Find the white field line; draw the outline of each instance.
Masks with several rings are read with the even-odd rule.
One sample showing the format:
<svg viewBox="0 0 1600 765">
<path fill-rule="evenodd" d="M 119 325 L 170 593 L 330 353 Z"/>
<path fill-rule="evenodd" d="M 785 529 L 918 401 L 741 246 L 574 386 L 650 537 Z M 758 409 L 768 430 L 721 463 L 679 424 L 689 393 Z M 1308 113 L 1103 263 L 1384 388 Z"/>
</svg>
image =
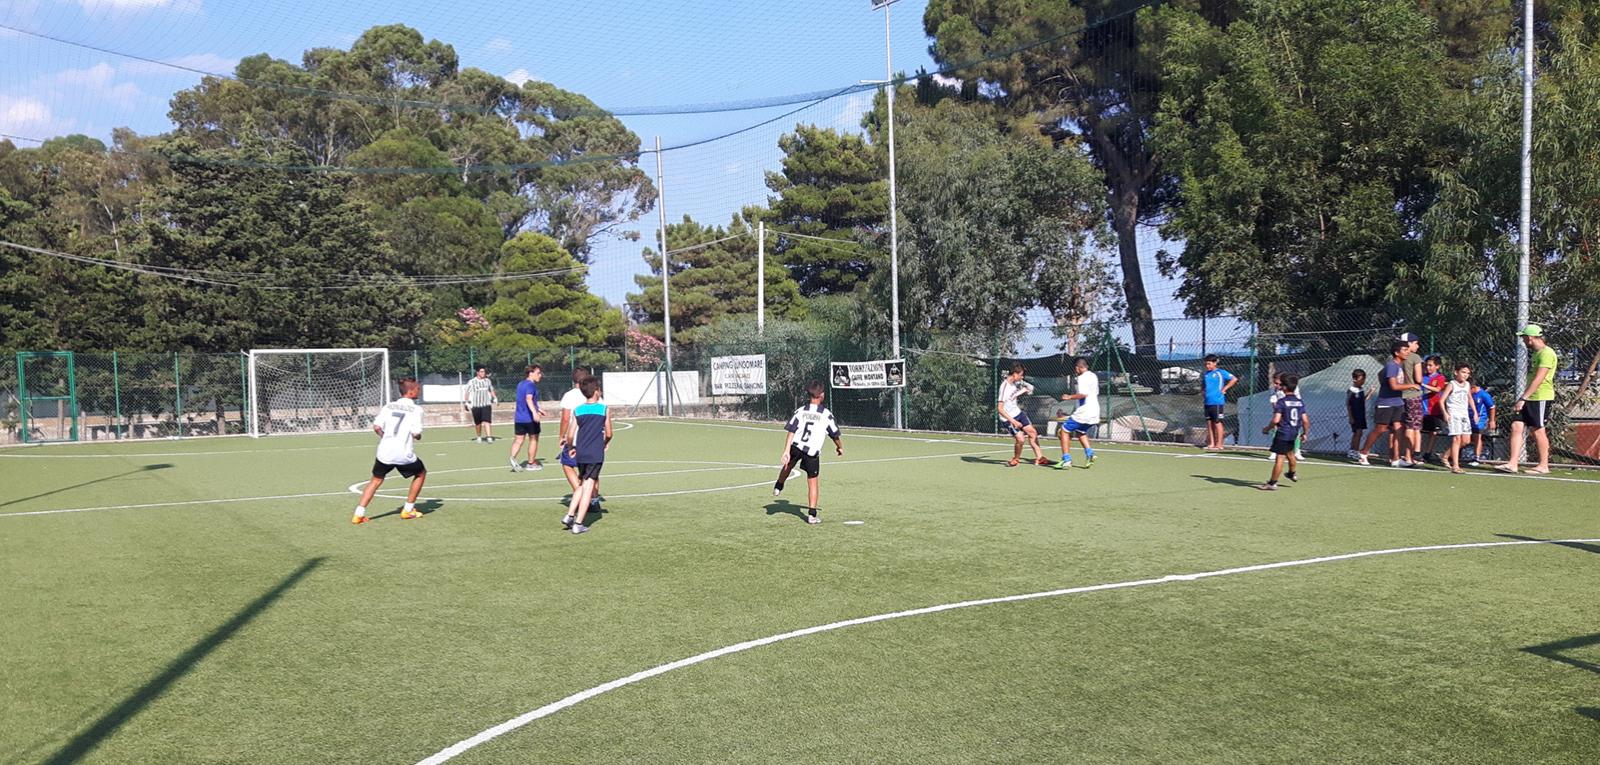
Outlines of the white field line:
<svg viewBox="0 0 1600 765">
<path fill-rule="evenodd" d="M 642 472 L 602 476 L 602 480 L 632 477 L 740 470 L 777 470 L 777 465 L 759 465 L 751 463 L 719 463 L 731 466 L 725 467 Z M 605 494 L 608 499 L 642 498 L 718 492 L 769 485 L 769 480 L 755 483 L 660 492 L 629 494 Z M 830 464 L 838 466 L 887 462 L 909 461 L 988 454 L 1003 450 L 992 449 L 983 451 L 949 454 L 925 455 L 836 462 Z M 449 497 L 436 496 L 418 498 L 422 501 L 430 500 L 460 502 L 503 502 L 512 501 L 523 502 L 559 499 L 559 497 Z M 439 488 L 463 488 L 561 481 L 565 481 L 565 477 L 559 478 L 524 480 L 507 480 L 488 482 L 447 485 Z M 350 493 L 359 494 L 364 490 L 365 482 L 358 482 L 346 488 Z M 388 499 L 404 499 L 404 495 L 380 493 L 374 496 Z"/>
<path fill-rule="evenodd" d="M 331 446 L 275 448 L 181 452 L 157 452 L 78 454 L 29 454 L 11 453 L 11 450 L 22 450 L 45 449 L 53 447 L 72 448 L 86 448 L 95 442 L 79 442 L 83 445 L 57 443 L 34 446 L 0 447 L 0 458 L 27 459 L 98 459 L 132 457 L 202 456 L 259 453 L 264 454 L 358 448 L 371 448 L 371 443 L 365 443 Z M 222 438 L 237 439 L 247 437 L 240 435 L 222 436 L 187 436 L 180 440 L 185 441 Z M 627 430 L 634 427 L 634 423 L 618 421 L 614 426 L 614 430 Z M 159 442 L 155 439 L 139 439 L 154 443 Z M 451 428 L 468 426 L 446 426 Z M 122 442 L 131 445 L 132 441 Z M 443 443 L 456 443 L 451 440 Z"/>
<path fill-rule="evenodd" d="M 339 491 L 278 495 L 260 496 L 153 503 L 103 506 L 18 512 L 0 513 L 0 519 L 9 518 L 103 511 L 220 504 L 261 501 L 286 500 L 343 495 L 348 492 Z"/>
<path fill-rule="evenodd" d="M 1527 475 L 1521 473 L 1509 474 L 1497 470 L 1469 471 L 1460 475 L 1424 469 L 1394 467 L 1376 464 L 1367 466 L 1321 459 L 1305 463 L 1311 466 L 1361 470 L 1365 471 L 1378 470 L 1395 471 L 1415 475 L 1432 475 L 1442 477 L 1458 477 L 1462 476 L 1518 479 L 1586 484 L 1600 484 L 1600 480 L 1564 477 Z M 1108 447 L 1095 447 L 1095 453 L 1124 454 L 1179 459 L 1202 458 L 1220 460 L 1266 463 L 1265 456 L 1251 456 L 1223 453 L 1195 454 L 1177 454 L 1168 452 Z M 848 438 L 862 438 L 930 443 L 973 445 L 993 445 L 996 441 L 976 441 L 952 439 L 930 439 L 922 437 L 851 433 Z M 641 420 L 641 422 L 774 432 L 782 429 L 756 426 L 719 423 L 706 423 L 684 420 Z M 995 436 L 995 440 L 1010 439 L 1004 436 Z"/>
<path fill-rule="evenodd" d="M 1172 583 L 1326 563 L 1361 558 L 1420 552 L 1536 545 L 1600 542 L 1600 538 L 1556 540 L 1529 540 L 1433 545 L 1366 551 L 1192 573 L 1069 588 L 936 605 L 833 622 L 733 644 L 648 669 L 572 694 L 466 738 L 420 761 L 417 765 L 440 765 L 475 747 L 555 713 L 602 694 L 664 674 L 718 658 L 793 639 L 855 626 L 973 607 Z"/>
<path fill-rule="evenodd" d="M 313 498 L 358 493 L 365 482 L 361 482 L 344 491 L 258 496 L 151 503 L 101 506 L 1 513 L 0 519 L 90 512 L 237 503 L 244 502 Z M 712 463 L 723 467 L 613 475 L 605 478 L 619 478 L 631 476 L 751 469 L 776 470 L 776 465 L 764 466 L 751 463 Z M 718 492 L 766 485 L 766 482 L 739 485 L 627 495 L 607 495 L 616 498 L 640 498 Z M 837 466 L 883 462 L 932 459 L 944 457 L 972 456 L 996 451 L 992 450 L 980 452 L 915 456 L 834 462 Z M 424 497 L 423 499 L 463 502 L 468 501 L 537 501 L 559 497 L 485 498 L 481 497 L 450 498 L 446 497 Z M 553 477 L 548 479 L 490 482 L 482 484 L 465 484 L 448 487 L 564 481 L 566 479 Z M 653 463 L 673 461 L 633 460 L 626 463 Z M 386 499 L 404 499 L 398 495 L 377 495 Z M 496 468 L 469 468 L 460 470 L 501 469 Z"/>
<path fill-rule="evenodd" d="M 336 446 L 298 447 L 276 449 L 270 448 L 243 450 L 229 450 L 182 452 L 158 452 L 79 454 L 17 454 L 0 450 L 0 458 L 23 459 L 98 459 L 136 457 L 144 458 L 184 456 L 200 456 L 246 454 L 259 454 L 265 456 L 286 452 L 295 452 L 362 448 L 371 449 L 371 443 L 354 443 Z"/>
</svg>

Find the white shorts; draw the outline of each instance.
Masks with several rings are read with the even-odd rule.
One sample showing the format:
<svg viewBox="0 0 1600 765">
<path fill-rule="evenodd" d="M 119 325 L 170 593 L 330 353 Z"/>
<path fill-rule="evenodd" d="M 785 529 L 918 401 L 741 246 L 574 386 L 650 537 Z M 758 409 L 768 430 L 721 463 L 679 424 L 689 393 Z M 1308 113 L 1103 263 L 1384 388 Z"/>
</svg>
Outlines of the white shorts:
<svg viewBox="0 0 1600 765">
<path fill-rule="evenodd" d="M 1447 433 L 1451 437 L 1472 435 L 1472 430 L 1470 418 L 1466 417 L 1453 417 L 1448 420 Z"/>
</svg>

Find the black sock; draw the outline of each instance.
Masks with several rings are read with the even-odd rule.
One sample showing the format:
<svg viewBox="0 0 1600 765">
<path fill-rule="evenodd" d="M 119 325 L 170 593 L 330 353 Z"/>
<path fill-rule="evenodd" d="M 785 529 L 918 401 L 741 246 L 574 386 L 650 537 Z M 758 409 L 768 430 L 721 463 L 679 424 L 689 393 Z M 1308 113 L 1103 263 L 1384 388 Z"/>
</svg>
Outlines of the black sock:
<svg viewBox="0 0 1600 765">
<path fill-rule="evenodd" d="M 818 515 L 817 514 L 817 508 L 809 508 L 809 515 L 814 516 Z"/>
</svg>

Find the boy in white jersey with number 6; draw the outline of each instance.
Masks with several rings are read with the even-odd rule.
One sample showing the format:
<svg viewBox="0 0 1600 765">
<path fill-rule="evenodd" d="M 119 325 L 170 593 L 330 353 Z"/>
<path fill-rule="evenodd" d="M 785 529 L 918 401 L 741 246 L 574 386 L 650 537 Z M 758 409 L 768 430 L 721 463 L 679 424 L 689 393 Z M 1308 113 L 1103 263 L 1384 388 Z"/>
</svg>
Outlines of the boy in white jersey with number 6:
<svg viewBox="0 0 1600 765">
<path fill-rule="evenodd" d="M 788 476 L 798 466 L 807 474 L 808 499 L 807 524 L 820 524 L 818 513 L 820 456 L 825 437 L 833 440 L 837 455 L 843 456 L 841 435 L 832 412 L 822 405 L 825 389 L 820 381 L 812 380 L 805 388 L 811 402 L 795 412 L 785 427 L 786 435 L 779 473 L 774 486 L 774 497 L 781 494 Z"/>
<path fill-rule="evenodd" d="M 372 429 L 380 438 L 370 480 L 353 515 L 352 524 L 367 523 L 366 509 L 390 471 L 397 471 L 411 482 L 405 505 L 400 517 L 407 520 L 421 518 L 423 514 L 414 507 L 425 481 L 426 471 L 424 463 L 415 455 L 414 442 L 422 438 L 422 410 L 416 401 L 422 388 L 414 378 L 407 377 L 400 380 L 398 386 L 402 397 L 382 407 Z"/>
</svg>

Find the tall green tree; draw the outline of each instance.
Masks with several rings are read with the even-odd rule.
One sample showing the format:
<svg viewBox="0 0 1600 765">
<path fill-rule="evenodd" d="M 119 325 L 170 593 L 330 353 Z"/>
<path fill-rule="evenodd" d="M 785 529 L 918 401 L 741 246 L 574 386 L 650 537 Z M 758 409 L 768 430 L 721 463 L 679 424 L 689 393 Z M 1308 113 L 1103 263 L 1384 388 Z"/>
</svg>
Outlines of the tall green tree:
<svg viewBox="0 0 1600 765">
<path fill-rule="evenodd" d="M 502 244 L 499 270 L 503 273 L 544 273 L 548 275 L 535 278 L 497 281 L 494 290 L 497 299 L 483 314 L 489 323 L 488 329 L 476 335 L 471 342 L 496 350 L 519 350 L 547 356 L 558 351 L 574 350 L 576 363 L 588 365 L 612 363 L 618 356 L 604 349 L 620 347 L 625 326 L 621 311 L 586 290 L 581 264 L 555 240 L 547 236 L 525 232 Z"/>
<path fill-rule="evenodd" d="M 458 178 L 462 192 L 489 206 L 500 219 L 506 237 L 527 229 L 551 235 L 584 261 L 597 236 L 628 236 L 624 229 L 652 207 L 656 193 L 638 165 L 639 139 L 618 120 L 583 96 L 543 82 L 530 81 L 519 86 L 479 70 L 461 69 L 454 48 L 400 24 L 369 28 L 348 50 L 321 48 L 307 51 L 298 65 L 262 54 L 242 59 L 233 79 L 209 78 L 173 97 L 169 115 L 181 133 L 207 148 L 237 146 L 250 136 L 269 135 L 282 138 L 315 166 L 347 166 L 367 160 L 377 167 L 396 167 L 398 159 L 416 162 L 404 167 Z M 391 175 L 363 183 L 368 192 L 387 187 L 386 196 L 402 196 L 427 180 Z M 417 140 L 432 144 L 431 152 Z"/>
<path fill-rule="evenodd" d="M 1384 304 L 1398 269 L 1423 258 L 1416 232 L 1435 191 L 1434 175 L 1452 156 L 1443 45 L 1433 22 L 1410 0 L 1247 0 L 1241 19 L 1221 28 L 1196 11 L 1165 6 L 1154 19 L 1163 36 L 1159 57 L 1165 86 L 1152 143 L 1179 181 L 1181 204 L 1174 206 L 1164 235 L 1183 241 L 1181 295 L 1193 314 L 1234 311 L 1273 328 L 1312 322 L 1319 311 Z"/>
<path fill-rule="evenodd" d="M 774 251 L 806 296 L 851 292 L 883 261 L 879 241 L 886 242 L 888 206 L 886 154 L 862 135 L 845 133 L 812 125 L 797 125 L 795 131 L 780 138 L 779 146 L 784 153 L 780 171 L 766 173 L 766 186 L 776 195 L 769 197 L 766 219 L 779 232 L 794 232 L 802 237 L 778 237 Z"/>
<path fill-rule="evenodd" d="M 701 225 L 686 215 L 680 223 L 667 226 L 671 268 L 671 296 L 674 342 L 693 344 L 716 337 L 708 329 L 730 316 L 754 317 L 757 305 L 757 234 L 746 218 L 761 214 L 758 210 L 734 215 L 727 227 Z M 634 277 L 640 293 L 628 295 L 629 305 L 642 330 L 657 336 L 663 335 L 662 259 L 657 251 L 646 247 L 643 256 L 651 272 Z M 797 284 L 771 254 L 770 243 L 764 275 L 768 318 L 797 320 L 806 317 L 806 305 Z"/>
<path fill-rule="evenodd" d="M 150 201 L 144 236 L 134 254 L 140 264 L 165 269 L 182 269 L 203 280 L 206 271 L 263 274 L 260 286 L 220 287 L 204 283 L 140 277 L 143 326 L 129 338 L 132 347 L 221 351 L 263 347 L 407 346 L 415 344 L 427 297 L 413 287 L 380 281 L 397 273 L 391 266 L 393 256 L 369 219 L 367 207 L 353 198 L 347 176 L 287 172 L 270 167 L 274 153 L 261 146 L 232 150 L 202 150 L 191 141 L 176 138 L 161 149 L 172 157 L 172 172 Z M 355 274 L 372 281 L 371 286 L 329 290 Z M 294 152 L 280 147 L 277 156 Z"/>
<path fill-rule="evenodd" d="M 1159 71 L 1149 52 L 1153 42 L 1150 30 L 1133 12 L 1151 3 L 1135 0 L 929 0 L 923 26 L 934 42 L 930 52 L 941 65 L 962 67 L 954 75 L 979 82 L 978 92 L 1015 113 L 1034 115 L 1041 132 L 1059 142 L 1081 142 L 1103 176 L 1107 215 L 1117 241 L 1125 302 L 1138 354 L 1155 355 L 1155 332 L 1153 314 L 1144 281 L 1139 236 L 1141 227 L 1162 220 L 1177 187 L 1148 138 L 1160 98 Z M 1233 1 L 1176 0 L 1174 5 L 1192 8 L 1220 24 L 1233 12 Z"/>
<path fill-rule="evenodd" d="M 1017 128 L 1012 118 L 991 105 L 946 98 L 929 107 L 906 99 L 897 111 L 901 213 L 901 314 L 907 333 L 925 335 L 978 328 L 991 337 L 1008 337 L 1020 330 L 1030 309 L 1045 309 L 1062 326 L 1079 324 L 1114 304 L 1109 265 L 1096 252 L 1108 238 L 1099 176 L 1078 145 L 1041 139 L 1031 127 Z"/>
</svg>

